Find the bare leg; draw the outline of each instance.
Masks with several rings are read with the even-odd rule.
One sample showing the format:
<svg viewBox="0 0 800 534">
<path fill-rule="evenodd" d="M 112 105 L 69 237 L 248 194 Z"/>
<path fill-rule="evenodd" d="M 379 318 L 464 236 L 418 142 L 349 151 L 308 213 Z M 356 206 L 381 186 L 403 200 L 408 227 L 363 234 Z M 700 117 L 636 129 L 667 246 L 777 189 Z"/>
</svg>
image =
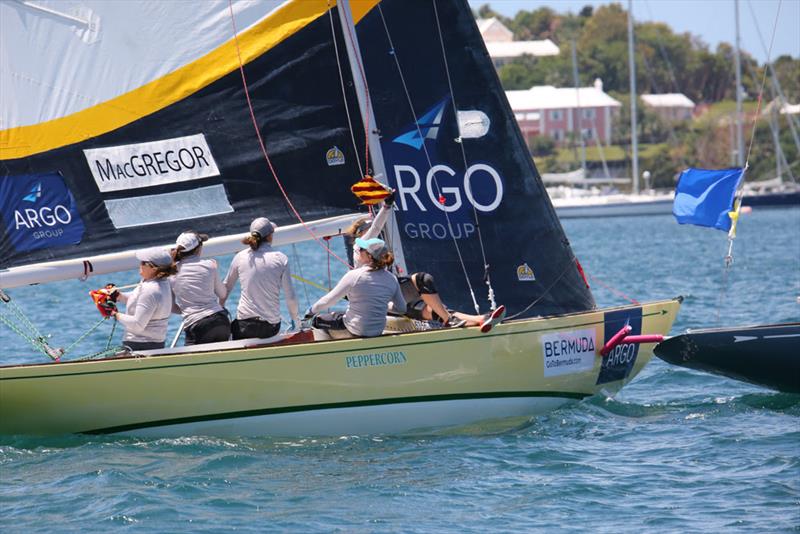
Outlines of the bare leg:
<svg viewBox="0 0 800 534">
<path fill-rule="evenodd" d="M 432 312 L 434 312 L 446 322 L 450 315 L 438 294 L 435 293 L 431 294 L 421 294 L 420 296 L 426 305 L 422 312 L 423 317 L 427 320 L 432 320 L 433 317 Z"/>
</svg>

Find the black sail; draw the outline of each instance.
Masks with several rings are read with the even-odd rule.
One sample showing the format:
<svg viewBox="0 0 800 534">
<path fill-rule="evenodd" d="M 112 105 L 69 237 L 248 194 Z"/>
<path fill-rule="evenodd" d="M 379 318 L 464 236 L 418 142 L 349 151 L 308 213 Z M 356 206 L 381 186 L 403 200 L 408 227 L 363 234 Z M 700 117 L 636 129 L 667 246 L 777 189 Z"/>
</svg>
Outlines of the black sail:
<svg viewBox="0 0 800 534">
<path fill-rule="evenodd" d="M 595 307 L 594 301 L 518 128 L 470 10 L 465 0 L 384 0 L 358 24 L 358 34 L 390 184 L 398 190 L 396 214 L 408 270 L 431 272 L 435 277 L 439 291 L 448 306 L 468 312 L 474 308 L 467 281 L 471 284 L 483 312 L 488 308 L 486 278 L 488 272 L 497 303 L 506 305 L 510 315 L 521 313 L 520 317 L 582 311 Z M 463 130 L 460 140 L 455 108 L 462 117 Z M 479 130 L 488 119 L 485 134 Z"/>
</svg>

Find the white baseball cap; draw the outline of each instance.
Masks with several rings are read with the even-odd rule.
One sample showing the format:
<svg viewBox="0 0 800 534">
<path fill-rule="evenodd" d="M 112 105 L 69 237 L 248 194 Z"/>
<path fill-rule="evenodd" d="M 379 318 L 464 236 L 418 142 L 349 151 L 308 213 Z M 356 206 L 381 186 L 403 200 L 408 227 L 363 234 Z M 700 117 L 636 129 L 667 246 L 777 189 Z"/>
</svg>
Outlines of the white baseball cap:
<svg viewBox="0 0 800 534">
<path fill-rule="evenodd" d="M 268 218 L 264 217 L 259 217 L 252 221 L 250 228 L 250 233 L 257 233 L 263 238 L 264 238 L 272 234 L 277 227 L 276 224 L 271 222 Z"/>
<path fill-rule="evenodd" d="M 184 251 L 189 251 L 193 250 L 203 242 L 208 241 L 208 235 L 199 233 L 192 231 L 188 231 L 180 234 L 176 240 L 176 245 L 182 247 Z"/>
<path fill-rule="evenodd" d="M 167 267 L 171 265 L 173 261 L 172 257 L 168 249 L 161 247 L 153 247 L 151 248 L 143 249 L 136 251 L 135 255 L 138 260 L 142 262 L 147 262 L 159 267 Z"/>
</svg>

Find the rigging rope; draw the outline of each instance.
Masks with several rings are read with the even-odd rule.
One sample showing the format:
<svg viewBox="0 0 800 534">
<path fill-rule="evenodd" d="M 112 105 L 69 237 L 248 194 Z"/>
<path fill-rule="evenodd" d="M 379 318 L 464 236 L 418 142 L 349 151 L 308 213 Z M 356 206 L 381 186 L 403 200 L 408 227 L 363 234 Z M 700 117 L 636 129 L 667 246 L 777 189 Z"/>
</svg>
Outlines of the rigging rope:
<svg viewBox="0 0 800 534">
<path fill-rule="evenodd" d="M 343 101 L 345 109 L 345 113 L 348 123 L 348 128 L 350 135 L 359 172 L 363 176 L 365 172 L 358 154 L 358 148 L 353 129 L 349 107 L 347 99 L 343 73 L 336 35 L 332 9 L 330 0 L 328 2 L 328 12 L 335 55 Z"/>
<path fill-rule="evenodd" d="M 410 110 L 415 125 L 417 129 L 417 133 L 423 141 L 421 146 L 430 170 L 433 166 L 432 160 L 426 144 L 424 141 L 424 136 L 419 125 L 418 116 L 414 107 L 396 51 L 383 13 L 382 6 L 378 3 L 378 8 L 390 48 L 390 55 L 393 57 Z M 480 311 L 475 295 L 458 242 L 455 236 L 449 214 L 446 210 L 444 213 L 447 221 L 449 233 L 452 239 L 459 261 L 466 282 L 476 311 L 479 315 Z M 444 199 L 437 178 L 434 173 L 433 180 L 437 195 L 440 199 Z"/>
<path fill-rule="evenodd" d="M 728 233 L 728 252 L 724 259 L 725 263 L 725 269 L 729 269 L 733 262 L 733 243 L 736 236 L 736 229 L 741 206 L 745 191 L 744 186 L 746 172 L 749 167 L 749 162 L 757 128 L 757 123 L 760 112 L 767 76 L 768 69 L 764 69 L 764 73 L 761 83 L 758 95 L 756 112 L 753 117 L 753 121 L 750 140 L 747 151 L 746 157 L 739 188 L 734 203 L 734 210 L 729 214 L 732 220 L 731 228 Z M 779 4 L 773 27 L 773 30 L 766 59 L 767 63 L 770 63 L 771 54 L 780 13 L 780 2 Z M 740 88 L 736 86 L 737 96 Z M 741 116 L 736 118 L 741 121 Z"/>
<path fill-rule="evenodd" d="M 291 211 L 304 228 L 313 239 L 331 255 L 349 268 L 349 264 L 333 252 L 311 229 L 296 209 L 289 197 L 273 166 L 260 131 L 252 103 L 249 91 L 243 63 L 239 41 L 238 32 L 235 19 L 232 0 L 228 0 L 230 16 L 233 30 L 234 40 L 238 60 L 238 64 L 248 108 L 261 151 L 264 157 L 270 172 Z"/>
<path fill-rule="evenodd" d="M 442 34 L 436 0 L 432 0 L 437 28 L 448 85 L 452 97 L 451 102 L 458 129 L 459 136 L 456 140 L 459 145 L 462 155 L 465 171 L 468 167 L 466 152 L 461 135 L 461 131 L 456 103 L 456 99 L 453 87 Z M 496 308 L 489 270 L 489 265 L 487 261 L 479 220 L 476 207 L 472 205 L 473 216 L 476 226 L 476 232 L 478 237 L 484 268 L 484 277 L 488 290 L 488 296 L 492 310 Z M 479 311 L 476 303 L 476 311 Z"/>
</svg>

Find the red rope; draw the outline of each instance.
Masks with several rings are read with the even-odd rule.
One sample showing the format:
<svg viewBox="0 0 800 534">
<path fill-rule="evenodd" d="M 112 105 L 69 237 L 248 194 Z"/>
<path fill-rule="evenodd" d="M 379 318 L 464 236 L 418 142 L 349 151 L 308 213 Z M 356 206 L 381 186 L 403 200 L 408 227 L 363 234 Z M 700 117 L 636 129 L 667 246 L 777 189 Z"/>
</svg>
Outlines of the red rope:
<svg viewBox="0 0 800 534">
<path fill-rule="evenodd" d="M 283 196 L 294 215 L 306 230 L 312 237 L 321 246 L 331 255 L 343 264 L 350 268 L 349 264 L 337 255 L 318 237 L 314 233 L 295 208 L 278 177 L 276 172 L 271 162 L 258 126 L 248 88 L 247 80 L 244 71 L 238 37 L 238 31 L 236 25 L 232 4 L 232 0 L 228 0 L 230 13 L 240 72 L 251 119 L 257 136 L 262 153 L 268 165 L 270 171 Z"/>
<path fill-rule="evenodd" d="M 638 306 L 640 302 L 628 296 L 624 293 L 605 283 L 601 280 L 590 274 L 587 276 L 594 282 L 598 283 L 605 288 L 629 301 Z"/>
</svg>

